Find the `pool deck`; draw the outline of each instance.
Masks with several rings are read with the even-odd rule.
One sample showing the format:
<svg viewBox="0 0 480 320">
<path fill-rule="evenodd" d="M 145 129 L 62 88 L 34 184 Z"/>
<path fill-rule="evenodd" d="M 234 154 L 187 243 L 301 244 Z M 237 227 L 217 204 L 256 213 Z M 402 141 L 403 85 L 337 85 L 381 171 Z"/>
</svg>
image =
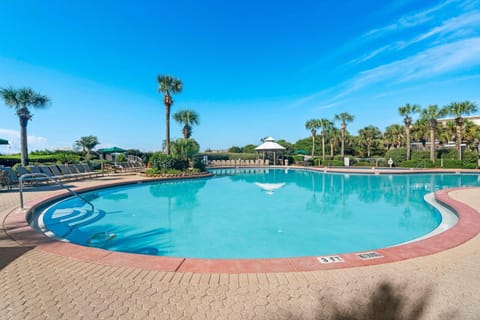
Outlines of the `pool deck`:
<svg viewBox="0 0 480 320">
<path fill-rule="evenodd" d="M 402 314 L 418 315 L 410 319 L 480 319 L 480 236 L 473 232 L 470 238 L 458 243 L 452 248 L 414 258 L 393 260 L 387 263 L 364 262 L 371 265 L 342 267 L 332 262 L 325 270 L 301 271 L 284 272 L 284 263 L 279 262 L 281 272 L 261 272 L 239 273 L 234 270 L 198 269 L 168 269 L 160 270 L 147 260 L 133 265 L 121 257 L 110 255 L 109 261 L 91 259 L 93 249 L 78 249 L 76 245 L 69 253 L 62 244 L 47 241 L 42 237 L 30 238 L 30 242 L 20 240 L 30 237 L 31 232 L 18 217 L 19 196 L 17 191 L 0 191 L 0 280 L 2 291 L 0 298 L 0 319 L 343 319 L 353 314 L 362 319 L 398 316 Z M 460 211 L 466 211 L 476 220 L 480 215 L 480 188 L 471 188 L 443 192 L 441 197 L 448 197 Z M 86 188 L 120 182 L 131 182 L 142 179 L 135 175 L 117 175 L 69 183 L 74 188 Z M 55 188 L 47 186 L 29 189 L 24 195 L 28 205 L 62 192 Z M 471 226 L 465 226 L 461 234 L 478 228 L 480 224 L 476 222 Z M 427 245 L 426 250 L 453 239 L 456 235 L 433 245 Z"/>
</svg>

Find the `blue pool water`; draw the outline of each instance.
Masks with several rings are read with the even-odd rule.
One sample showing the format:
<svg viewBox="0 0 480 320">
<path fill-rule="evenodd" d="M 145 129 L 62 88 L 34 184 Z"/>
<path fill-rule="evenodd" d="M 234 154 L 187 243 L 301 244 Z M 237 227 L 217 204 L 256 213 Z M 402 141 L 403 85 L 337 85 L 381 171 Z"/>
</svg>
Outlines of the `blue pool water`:
<svg viewBox="0 0 480 320">
<path fill-rule="evenodd" d="M 68 198 L 45 209 L 37 220 L 58 237 L 66 239 L 74 243 L 117 251 L 176 257 L 221 258 L 263 258 L 313 256 L 369 250 L 394 245 L 414 239 L 430 232 L 441 222 L 440 214 L 423 200 L 424 195 L 442 188 L 479 185 L 479 177 L 475 175 L 445 174 L 387 175 L 333 174 L 299 170 L 257 169 L 215 169 L 216 177 L 178 181 L 146 183 L 103 189 L 81 194 L 95 205 L 95 212 L 79 198 Z"/>
</svg>

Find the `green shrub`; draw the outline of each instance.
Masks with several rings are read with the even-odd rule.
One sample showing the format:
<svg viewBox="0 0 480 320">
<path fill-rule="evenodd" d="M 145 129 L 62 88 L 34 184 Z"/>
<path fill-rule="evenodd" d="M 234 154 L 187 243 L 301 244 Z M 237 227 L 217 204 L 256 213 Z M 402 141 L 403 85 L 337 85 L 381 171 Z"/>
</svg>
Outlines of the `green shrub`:
<svg viewBox="0 0 480 320">
<path fill-rule="evenodd" d="M 422 160 L 407 160 L 402 162 L 398 165 L 399 167 L 408 168 L 434 168 L 434 163 L 430 160 L 420 159 Z"/>
<path fill-rule="evenodd" d="M 443 168 L 462 168 L 462 161 L 460 160 L 447 159 L 443 159 Z"/>
<path fill-rule="evenodd" d="M 388 161 L 391 158 L 393 161 L 393 165 L 396 166 L 397 166 L 402 162 L 406 160 L 406 149 L 404 148 L 397 148 L 395 149 L 391 149 L 387 151 L 385 155 L 385 159 Z"/>
<path fill-rule="evenodd" d="M 157 152 L 152 155 L 149 160 L 150 167 L 153 168 L 160 170 L 165 169 L 173 168 L 175 164 L 175 160 L 172 156 L 159 152 Z"/>
<path fill-rule="evenodd" d="M 411 160 L 424 160 L 422 159 L 429 160 L 430 158 L 430 152 L 428 151 L 414 150 L 416 151 L 412 151 L 411 156 Z"/>
<path fill-rule="evenodd" d="M 476 152 L 468 151 L 470 150 L 465 150 L 462 155 L 462 160 L 464 165 L 469 164 L 473 164 L 477 165 L 478 157 Z"/>
<path fill-rule="evenodd" d="M 2 165 L 8 167 L 12 167 L 16 164 L 21 162 L 21 161 L 19 157 L 13 157 L 3 156 L 1 157 L 0 158 L 0 165 Z"/>
<path fill-rule="evenodd" d="M 199 159 L 197 159 L 193 164 L 193 168 L 198 170 L 200 172 L 204 172 L 206 171 L 206 167 L 204 163 Z"/>
<path fill-rule="evenodd" d="M 126 156 L 124 156 L 126 155 L 122 153 L 116 156 L 116 161 L 119 162 L 126 162 L 127 160 Z"/>
<path fill-rule="evenodd" d="M 72 153 L 59 153 L 55 155 L 57 162 L 62 163 L 76 163 L 80 161 L 80 156 L 77 155 Z"/>
<path fill-rule="evenodd" d="M 464 163 L 462 167 L 465 169 L 477 169 L 478 165 L 477 164 L 469 163 Z"/>
<path fill-rule="evenodd" d="M 304 156 L 302 155 L 294 155 L 290 158 L 292 158 L 295 164 L 303 163 L 304 159 Z"/>
<path fill-rule="evenodd" d="M 148 176 L 151 176 L 159 174 L 161 172 L 156 168 L 148 168 L 145 170 L 145 174 Z"/>
</svg>

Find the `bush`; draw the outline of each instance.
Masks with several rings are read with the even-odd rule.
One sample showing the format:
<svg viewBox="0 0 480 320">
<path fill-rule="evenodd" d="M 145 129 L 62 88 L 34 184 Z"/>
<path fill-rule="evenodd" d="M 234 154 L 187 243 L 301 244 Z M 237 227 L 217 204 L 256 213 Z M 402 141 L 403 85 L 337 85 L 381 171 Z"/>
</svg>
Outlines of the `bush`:
<svg viewBox="0 0 480 320">
<path fill-rule="evenodd" d="M 149 163 L 151 168 L 157 169 L 163 173 L 167 170 L 172 169 L 182 171 L 186 170 L 188 167 L 188 160 L 183 160 L 177 159 L 169 155 L 159 152 L 153 154 L 150 158 Z"/>
<path fill-rule="evenodd" d="M 66 163 L 76 163 L 80 161 L 80 156 L 77 155 L 72 153 L 60 153 L 55 155 L 57 162 L 65 164 Z"/>
<path fill-rule="evenodd" d="M 199 159 L 197 159 L 193 164 L 193 168 L 198 170 L 200 172 L 204 172 L 206 171 L 206 167 L 204 163 Z"/>
<path fill-rule="evenodd" d="M 19 157 L 11 157 L 3 156 L 1 157 L 0 158 L 0 165 L 2 165 L 8 167 L 12 167 L 16 164 L 21 162 L 21 161 Z"/>
<path fill-rule="evenodd" d="M 404 148 L 397 148 L 395 149 L 391 149 L 387 151 L 385 155 L 385 159 L 388 161 L 391 158 L 393 161 L 393 165 L 396 166 L 397 166 L 402 162 L 406 160 L 406 149 Z"/>
<path fill-rule="evenodd" d="M 303 163 L 304 161 L 304 156 L 302 155 L 295 155 L 291 157 L 295 164 Z"/>
<path fill-rule="evenodd" d="M 416 150 L 412 152 L 411 156 L 411 160 L 424 160 L 422 159 L 429 160 L 430 158 L 430 152 L 428 151 L 424 151 Z"/>
<path fill-rule="evenodd" d="M 419 160 L 408 160 L 404 161 L 399 164 L 399 167 L 408 168 L 433 168 L 435 167 L 433 162 L 430 160 L 421 159 Z"/>
<path fill-rule="evenodd" d="M 443 168 L 462 168 L 462 162 L 461 160 L 443 159 Z"/>
</svg>

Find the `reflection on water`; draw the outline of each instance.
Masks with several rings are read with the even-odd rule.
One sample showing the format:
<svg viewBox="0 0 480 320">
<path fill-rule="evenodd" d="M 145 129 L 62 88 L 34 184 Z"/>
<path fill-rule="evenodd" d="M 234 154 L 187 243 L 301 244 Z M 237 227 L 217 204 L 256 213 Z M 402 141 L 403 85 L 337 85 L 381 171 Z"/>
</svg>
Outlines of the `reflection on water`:
<svg viewBox="0 0 480 320">
<path fill-rule="evenodd" d="M 67 200 L 48 210 L 45 215 L 48 227 L 74 242 L 83 243 L 94 234 L 115 234 L 112 238 L 98 245 L 105 249 L 170 256 L 214 258 L 248 258 L 317 255 L 368 250 L 393 245 L 419 237 L 431 231 L 440 223 L 440 215 L 423 200 L 425 194 L 447 187 L 479 186 L 479 176 L 454 174 L 376 175 L 340 174 L 295 170 L 258 168 L 212 170 L 216 175 L 211 178 L 153 183 L 100 190 L 85 194 L 102 213 L 88 214 L 86 205 L 77 198 Z"/>
</svg>

